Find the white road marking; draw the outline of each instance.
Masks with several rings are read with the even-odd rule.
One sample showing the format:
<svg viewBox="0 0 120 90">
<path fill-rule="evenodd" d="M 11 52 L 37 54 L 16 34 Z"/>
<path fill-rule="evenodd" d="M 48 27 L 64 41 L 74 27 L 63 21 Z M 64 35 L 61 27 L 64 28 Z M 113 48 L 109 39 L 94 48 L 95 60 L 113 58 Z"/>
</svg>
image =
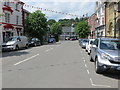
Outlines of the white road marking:
<svg viewBox="0 0 120 90">
<path fill-rule="evenodd" d="M 85 64 L 86 69 L 87 68 L 87 64 Z"/>
<path fill-rule="evenodd" d="M 94 84 L 91 78 L 90 77 L 90 81 L 92 86 L 101 87 L 112 87 L 108 85 L 100 85 Z"/>
<path fill-rule="evenodd" d="M 87 70 L 87 73 L 90 74 L 89 70 Z"/>
<path fill-rule="evenodd" d="M 92 78 L 90 78 L 90 81 L 92 86 L 101 87 L 105 87 L 110 88 L 112 86 L 106 85 L 100 85 L 94 84 Z M 83 60 L 85 64 L 86 69 L 87 67 L 87 65 L 84 57 L 83 56 Z M 90 74 L 89 70 L 87 68 L 87 73 Z M 82 54 L 81 53 L 81 55 L 82 55 Z"/>
<path fill-rule="evenodd" d="M 112 86 L 104 85 L 100 85 L 92 84 L 92 86 L 103 87 L 110 87 Z"/>
<path fill-rule="evenodd" d="M 47 50 L 44 52 L 48 52 L 54 48 L 51 48 Z"/>
<path fill-rule="evenodd" d="M 85 59 L 84 62 L 86 62 Z"/>
<path fill-rule="evenodd" d="M 33 58 L 34 58 L 40 54 L 37 54 L 31 57 L 21 61 L 13 65 L 15 65 L 15 66 L 20 64 Z"/>
<path fill-rule="evenodd" d="M 91 84 L 93 84 L 93 82 L 91 78 L 90 79 Z"/>
</svg>

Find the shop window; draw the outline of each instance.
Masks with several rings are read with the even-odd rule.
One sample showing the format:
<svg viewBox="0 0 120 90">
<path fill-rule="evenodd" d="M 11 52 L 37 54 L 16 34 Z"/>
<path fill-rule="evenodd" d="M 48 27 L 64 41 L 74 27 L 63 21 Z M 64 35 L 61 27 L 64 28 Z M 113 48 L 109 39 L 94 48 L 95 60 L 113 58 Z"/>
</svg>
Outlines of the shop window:
<svg viewBox="0 0 120 90">
<path fill-rule="evenodd" d="M 5 13 L 5 21 L 6 23 L 10 23 L 10 14 L 9 13 Z"/>
<path fill-rule="evenodd" d="M 10 6 L 10 3 L 8 2 L 4 2 L 4 5 L 9 6 Z"/>
<path fill-rule="evenodd" d="M 17 3 L 16 6 L 16 10 L 19 10 L 19 3 Z"/>
</svg>

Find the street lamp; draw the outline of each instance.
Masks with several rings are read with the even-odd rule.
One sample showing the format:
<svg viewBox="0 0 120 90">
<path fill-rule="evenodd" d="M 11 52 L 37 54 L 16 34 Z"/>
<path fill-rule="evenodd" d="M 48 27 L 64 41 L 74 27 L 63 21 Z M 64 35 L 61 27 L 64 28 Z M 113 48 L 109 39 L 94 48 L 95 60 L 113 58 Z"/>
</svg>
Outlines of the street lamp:
<svg viewBox="0 0 120 90">
<path fill-rule="evenodd" d="M 114 10 L 114 38 L 116 38 L 116 10 Z"/>
<path fill-rule="evenodd" d="M 114 38 L 116 38 L 116 14 L 117 10 L 116 9 L 116 2 L 114 2 Z"/>
</svg>

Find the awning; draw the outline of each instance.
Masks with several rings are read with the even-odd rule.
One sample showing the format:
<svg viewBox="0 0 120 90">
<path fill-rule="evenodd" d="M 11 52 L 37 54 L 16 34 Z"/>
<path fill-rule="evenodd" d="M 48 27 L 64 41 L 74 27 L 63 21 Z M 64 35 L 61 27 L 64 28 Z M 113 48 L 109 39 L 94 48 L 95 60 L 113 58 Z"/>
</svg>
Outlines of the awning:
<svg viewBox="0 0 120 90">
<path fill-rule="evenodd" d="M 4 25 L 4 28 L 7 29 L 11 29 L 15 28 L 11 25 L 13 24 L 8 24 Z"/>
<path fill-rule="evenodd" d="M 16 27 L 17 32 L 18 31 L 21 31 L 23 29 L 19 27 Z"/>
<path fill-rule="evenodd" d="M 3 11 L 6 11 L 4 10 L 11 12 L 12 14 L 13 10 L 10 8 L 12 7 L 5 6 L 7 7 L 3 7 Z"/>
</svg>

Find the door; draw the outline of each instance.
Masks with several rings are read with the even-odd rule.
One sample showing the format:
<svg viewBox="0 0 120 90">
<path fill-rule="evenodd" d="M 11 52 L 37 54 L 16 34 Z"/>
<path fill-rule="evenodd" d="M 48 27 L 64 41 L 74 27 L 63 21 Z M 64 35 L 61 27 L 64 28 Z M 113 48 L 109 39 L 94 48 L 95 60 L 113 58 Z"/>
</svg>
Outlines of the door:
<svg viewBox="0 0 120 90">
<path fill-rule="evenodd" d="M 96 39 L 93 44 L 91 51 L 91 55 L 94 60 L 95 60 L 95 57 L 97 53 L 98 43 L 98 39 Z"/>
</svg>

